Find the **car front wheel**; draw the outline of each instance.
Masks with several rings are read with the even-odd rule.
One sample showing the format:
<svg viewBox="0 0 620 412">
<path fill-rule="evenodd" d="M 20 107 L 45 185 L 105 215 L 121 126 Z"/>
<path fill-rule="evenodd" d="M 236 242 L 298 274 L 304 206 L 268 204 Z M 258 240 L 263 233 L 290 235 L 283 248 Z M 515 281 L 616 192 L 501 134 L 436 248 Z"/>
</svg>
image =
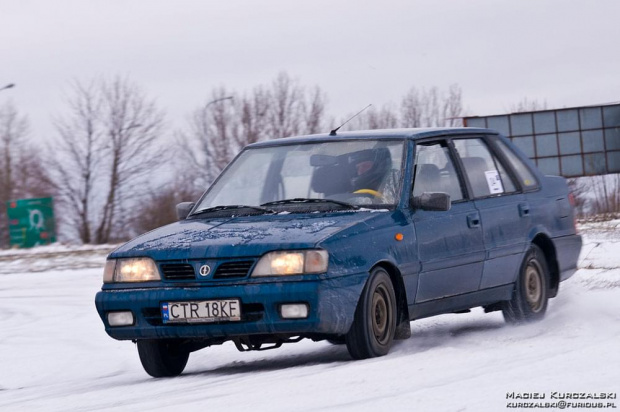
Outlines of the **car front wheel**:
<svg viewBox="0 0 620 412">
<path fill-rule="evenodd" d="M 395 333 L 397 314 L 395 292 L 390 277 L 383 268 L 375 268 L 371 273 L 357 306 L 352 326 L 345 338 L 348 351 L 354 359 L 364 359 L 386 355 L 391 347 Z"/>
<path fill-rule="evenodd" d="M 522 263 L 512 299 L 503 303 L 502 310 L 505 320 L 509 323 L 520 323 L 538 320 L 543 318 L 547 309 L 549 285 L 549 272 L 544 254 L 540 248 L 535 245 L 531 245 Z"/>
<path fill-rule="evenodd" d="M 180 375 L 183 371 L 187 363 L 189 356 L 189 351 L 183 350 L 177 342 L 169 340 L 138 340 L 137 347 L 141 363 L 145 371 L 150 375 L 157 378 L 162 377 L 171 377 Z"/>
</svg>

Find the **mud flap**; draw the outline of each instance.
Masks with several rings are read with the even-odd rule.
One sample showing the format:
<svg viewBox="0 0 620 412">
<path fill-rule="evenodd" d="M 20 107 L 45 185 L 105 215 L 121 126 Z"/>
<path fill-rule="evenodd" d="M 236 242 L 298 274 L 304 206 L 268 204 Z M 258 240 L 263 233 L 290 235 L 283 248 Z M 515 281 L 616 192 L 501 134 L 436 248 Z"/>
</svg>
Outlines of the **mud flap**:
<svg viewBox="0 0 620 412">
<path fill-rule="evenodd" d="M 403 340 L 407 339 L 411 337 L 411 330 L 408 309 L 406 302 L 403 305 L 402 298 L 400 301 L 399 315 L 398 324 L 397 322 L 394 338 L 396 340 Z"/>
<path fill-rule="evenodd" d="M 396 328 L 394 338 L 396 340 L 403 340 L 407 339 L 411 337 L 411 333 L 410 322 L 407 320 L 399 323 Z"/>
</svg>

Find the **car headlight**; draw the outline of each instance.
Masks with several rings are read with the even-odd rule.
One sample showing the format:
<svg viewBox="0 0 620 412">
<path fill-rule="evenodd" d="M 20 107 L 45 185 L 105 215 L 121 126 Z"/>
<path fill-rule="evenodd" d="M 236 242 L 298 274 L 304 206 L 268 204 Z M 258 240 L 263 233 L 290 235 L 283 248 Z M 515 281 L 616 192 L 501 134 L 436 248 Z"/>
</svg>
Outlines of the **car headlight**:
<svg viewBox="0 0 620 412">
<path fill-rule="evenodd" d="M 323 273 L 327 271 L 328 263 L 328 252 L 324 250 L 306 250 L 304 251 L 284 251 L 270 252 L 264 255 L 259 261 L 252 272 L 252 276 L 273 276 Z"/>
<path fill-rule="evenodd" d="M 107 260 L 104 272 L 103 283 L 122 282 L 143 282 L 161 280 L 161 278 L 157 267 L 154 261 L 149 258 L 129 258 L 125 259 L 113 259 Z"/>
</svg>

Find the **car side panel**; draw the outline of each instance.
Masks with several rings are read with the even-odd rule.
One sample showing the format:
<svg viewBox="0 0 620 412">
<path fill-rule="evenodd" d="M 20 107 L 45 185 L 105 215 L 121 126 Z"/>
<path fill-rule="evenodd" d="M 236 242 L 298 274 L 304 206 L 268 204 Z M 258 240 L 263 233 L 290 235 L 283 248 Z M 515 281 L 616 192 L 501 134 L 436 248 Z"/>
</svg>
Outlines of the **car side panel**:
<svg viewBox="0 0 620 412">
<path fill-rule="evenodd" d="M 542 190 L 525 194 L 531 207 L 532 225 L 528 238 L 532 240 L 541 233 L 551 239 L 555 250 L 561 281 L 567 279 L 576 271 L 578 259 L 582 244 L 582 239 L 576 232 L 574 224 L 574 212 L 568 198 L 568 189 L 564 177 L 546 176 L 542 179 Z"/>
<path fill-rule="evenodd" d="M 421 270 L 415 302 L 416 303 L 477 291 L 480 283 L 485 255 L 482 232 L 479 214 L 472 202 L 463 202 L 452 205 L 450 212 L 416 210 L 412 217 L 415 227 L 417 239 L 417 249 L 421 264 Z"/>
<path fill-rule="evenodd" d="M 480 288 L 484 289 L 514 282 L 518 270 L 526 248 L 528 231 L 531 221 L 529 207 L 523 194 L 507 194 L 497 197 L 476 200 L 475 204 L 481 215 L 486 252 L 486 256 Z"/>
</svg>

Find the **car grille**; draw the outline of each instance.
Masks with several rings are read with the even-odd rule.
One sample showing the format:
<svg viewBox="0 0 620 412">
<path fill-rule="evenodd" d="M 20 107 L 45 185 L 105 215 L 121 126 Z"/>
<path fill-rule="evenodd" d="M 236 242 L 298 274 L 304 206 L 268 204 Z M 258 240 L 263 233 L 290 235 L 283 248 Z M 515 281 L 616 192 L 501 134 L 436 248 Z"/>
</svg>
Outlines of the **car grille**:
<svg viewBox="0 0 620 412">
<path fill-rule="evenodd" d="M 191 280 L 195 279 L 194 268 L 189 264 L 162 264 L 160 266 L 165 278 L 171 280 Z"/>
<path fill-rule="evenodd" d="M 215 273 L 214 278 L 237 278 L 246 277 L 254 262 L 253 260 L 246 260 L 242 261 L 232 261 L 223 263 L 218 266 Z"/>
</svg>

